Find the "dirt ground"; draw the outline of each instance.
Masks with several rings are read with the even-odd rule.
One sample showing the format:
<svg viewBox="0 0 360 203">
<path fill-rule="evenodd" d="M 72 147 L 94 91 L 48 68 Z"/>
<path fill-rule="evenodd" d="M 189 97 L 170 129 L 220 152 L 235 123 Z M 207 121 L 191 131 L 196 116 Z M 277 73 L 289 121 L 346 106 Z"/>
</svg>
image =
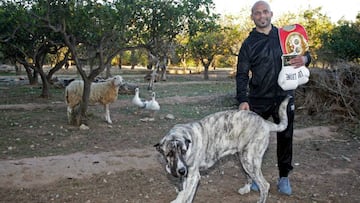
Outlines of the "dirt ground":
<svg viewBox="0 0 360 203">
<path fill-rule="evenodd" d="M 154 202 L 169 202 L 176 198 L 176 191 L 179 181 L 165 173 L 160 156 L 153 147 L 168 130 L 176 123 L 188 121 L 179 119 L 169 120 L 164 117 L 164 113 L 160 113 L 154 122 L 141 122 L 138 114 L 130 113 L 124 114 L 118 109 L 130 109 L 130 102 L 117 101 L 111 107 L 113 125 L 108 125 L 99 118 L 95 117 L 88 130 L 80 130 L 75 127 L 67 125 L 65 114 L 54 114 L 66 108 L 64 103 L 41 104 L 1 105 L 1 113 L 7 117 L 23 115 L 24 111 L 34 111 L 46 109 L 47 114 L 38 115 L 37 122 L 32 121 L 30 130 L 27 124 L 17 124 L 17 128 L 1 129 L 1 135 L 9 134 L 13 135 L 14 140 L 19 140 L 18 136 L 43 136 L 47 141 L 55 132 L 68 138 L 59 143 L 55 140 L 53 145 L 46 146 L 29 143 L 29 150 L 38 150 L 41 155 L 37 156 L 30 155 L 11 156 L 10 150 L 16 151 L 16 145 L 9 146 L 5 149 L 0 149 L 2 153 L 0 161 L 0 202 L 84 202 L 88 203 L 99 202 L 129 202 L 133 203 Z M 294 156 L 293 161 L 294 169 L 290 176 L 293 191 L 293 195 L 289 196 L 280 195 L 275 188 L 278 177 L 276 163 L 276 135 L 272 136 L 270 144 L 263 161 L 263 174 L 271 185 L 267 203 L 289 202 L 360 202 L 360 142 L 356 136 L 342 133 L 338 130 L 342 125 L 335 125 L 301 127 L 295 128 L 294 139 Z M 238 195 L 237 190 L 246 182 L 236 156 L 230 156 L 221 160 L 211 169 L 202 173 L 202 178 L 194 202 L 202 203 L 233 202 L 256 202 L 260 194 L 254 192 L 244 195 Z M 81 146 L 86 145 L 86 150 L 77 151 L 76 149 L 61 153 L 42 155 L 40 151 L 63 146 L 72 145 L 77 142 Z M 173 97 L 164 102 L 191 105 L 210 97 L 193 97 L 189 98 Z M 102 107 L 90 107 L 98 112 L 102 112 Z M 83 140 L 89 140 L 84 145 Z"/>
</svg>

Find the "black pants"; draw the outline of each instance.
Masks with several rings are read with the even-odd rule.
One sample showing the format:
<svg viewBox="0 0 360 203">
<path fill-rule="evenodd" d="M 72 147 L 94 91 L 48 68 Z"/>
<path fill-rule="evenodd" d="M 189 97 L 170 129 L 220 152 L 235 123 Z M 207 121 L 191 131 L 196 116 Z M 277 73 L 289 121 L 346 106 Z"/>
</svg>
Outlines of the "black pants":
<svg viewBox="0 0 360 203">
<path fill-rule="evenodd" d="M 282 132 L 277 132 L 277 154 L 279 173 L 279 177 L 287 177 L 290 171 L 293 169 L 292 164 L 292 154 L 293 134 L 294 110 L 295 108 L 294 103 L 294 98 L 291 98 L 287 107 L 288 125 L 286 129 Z M 250 99 L 250 109 L 255 112 L 261 116 L 265 119 L 268 119 L 271 115 L 275 123 L 281 122 L 278 113 L 279 107 L 284 97 L 274 99 Z"/>
</svg>

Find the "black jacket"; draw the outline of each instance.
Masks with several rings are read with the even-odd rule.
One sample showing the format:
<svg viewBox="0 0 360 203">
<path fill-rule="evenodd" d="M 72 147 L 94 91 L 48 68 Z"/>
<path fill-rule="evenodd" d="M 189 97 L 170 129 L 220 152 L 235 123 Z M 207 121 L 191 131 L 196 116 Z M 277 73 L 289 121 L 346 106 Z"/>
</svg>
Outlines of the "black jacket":
<svg viewBox="0 0 360 203">
<path fill-rule="evenodd" d="M 239 103 L 244 102 L 249 102 L 249 99 L 272 99 L 285 96 L 289 94 L 293 96 L 293 90 L 287 91 L 282 90 L 277 82 L 279 73 L 282 67 L 282 58 L 281 60 L 282 52 L 278 32 L 278 28 L 272 25 L 272 29 L 268 35 L 256 31 L 255 28 L 251 31 L 247 39 L 243 43 L 238 56 L 236 80 L 237 92 L 237 99 Z M 307 61 L 306 67 L 310 64 L 311 58 L 308 52 L 306 53 Z M 251 76 L 249 79 L 249 71 L 251 71 Z M 249 93 L 247 91 L 249 85 Z"/>
</svg>

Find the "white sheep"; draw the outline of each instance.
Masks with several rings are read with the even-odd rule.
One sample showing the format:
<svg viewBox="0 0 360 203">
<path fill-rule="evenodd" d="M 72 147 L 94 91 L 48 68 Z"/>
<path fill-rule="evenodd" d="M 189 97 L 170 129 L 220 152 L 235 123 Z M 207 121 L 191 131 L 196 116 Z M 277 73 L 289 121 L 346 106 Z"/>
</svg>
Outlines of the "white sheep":
<svg viewBox="0 0 360 203">
<path fill-rule="evenodd" d="M 104 105 L 105 111 L 105 118 L 108 123 L 113 124 L 110 117 L 109 104 L 115 102 L 118 97 L 119 86 L 124 84 L 123 78 L 118 75 L 103 81 L 105 82 L 92 83 L 90 92 L 89 103 L 92 104 L 100 103 L 100 104 Z M 83 90 L 83 80 L 75 80 L 68 85 L 65 90 L 65 101 L 67 105 L 67 114 L 69 123 L 71 122 L 71 118 L 74 108 L 79 105 L 82 100 Z"/>
</svg>

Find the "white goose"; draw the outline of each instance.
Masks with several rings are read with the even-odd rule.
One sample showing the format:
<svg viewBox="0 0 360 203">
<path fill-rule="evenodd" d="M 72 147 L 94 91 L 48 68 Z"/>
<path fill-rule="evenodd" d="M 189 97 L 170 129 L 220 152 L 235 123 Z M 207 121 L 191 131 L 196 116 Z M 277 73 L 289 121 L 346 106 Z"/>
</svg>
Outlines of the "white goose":
<svg viewBox="0 0 360 203">
<path fill-rule="evenodd" d="M 155 112 L 159 111 L 160 110 L 160 106 L 158 102 L 155 100 L 156 94 L 155 92 L 152 92 L 152 99 L 150 101 L 146 101 L 144 102 L 145 106 L 142 108 L 144 108 L 150 111 L 150 116 L 153 117 L 154 117 Z"/>
<path fill-rule="evenodd" d="M 132 100 L 132 103 L 140 108 L 144 108 L 145 106 L 145 101 L 142 100 L 139 96 L 139 88 L 135 88 L 135 94 Z"/>
<path fill-rule="evenodd" d="M 156 111 L 160 110 L 160 106 L 158 102 L 155 100 L 156 94 L 155 92 L 152 92 L 152 99 L 150 101 L 146 101 L 144 102 L 145 106 L 144 108 L 149 110 Z"/>
</svg>

